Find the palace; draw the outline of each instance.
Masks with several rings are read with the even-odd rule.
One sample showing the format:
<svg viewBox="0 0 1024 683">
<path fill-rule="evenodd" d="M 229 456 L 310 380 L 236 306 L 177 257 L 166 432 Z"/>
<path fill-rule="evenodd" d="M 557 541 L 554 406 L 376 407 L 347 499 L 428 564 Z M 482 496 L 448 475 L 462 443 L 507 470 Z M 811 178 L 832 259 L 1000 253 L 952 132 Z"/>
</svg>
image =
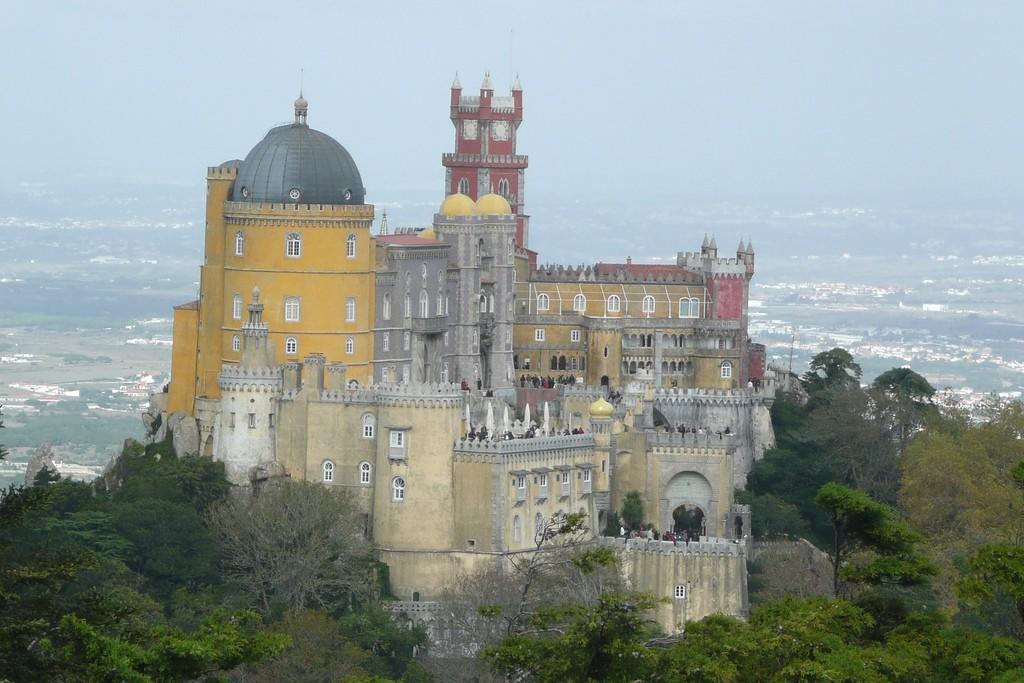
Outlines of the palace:
<svg viewBox="0 0 1024 683">
<path fill-rule="evenodd" d="M 583 267 L 541 266 L 529 245 L 529 217 L 524 211 L 526 156 L 517 153 L 516 136 L 523 119 L 523 91 L 517 78 L 509 96 L 496 96 L 488 76 L 477 95 L 465 95 L 456 77 L 449 100 L 456 152 L 442 155 L 446 187 L 429 227 L 389 233 L 385 216 L 373 235 L 374 213 L 355 162 L 341 144 L 308 124 L 309 104 L 300 94 L 292 123 L 274 128 L 244 157 L 208 169 L 205 250 L 198 300 L 175 307 L 171 379 L 159 435 L 172 435 L 178 452 L 198 452 L 224 462 L 230 481 L 248 487 L 280 475 L 346 489 L 360 502 L 367 534 L 390 569 L 392 588 L 409 612 L 434 620 L 440 594 L 459 576 L 534 549 L 534 534 L 547 518 L 570 511 L 587 514 L 596 540 L 605 527 L 616 528 L 625 493 L 639 491 L 648 521 L 660 530 L 686 530 L 690 543 L 602 538 L 621 553 L 624 578 L 633 586 L 668 598 L 656 616 L 667 631 L 714 612 L 742 615 L 747 610 L 745 560 L 750 510 L 732 501 L 752 463 L 774 442 L 768 413 L 775 387 L 762 348 L 747 337 L 747 294 L 755 263 L 753 246 L 741 240 L 734 256 L 719 257 L 716 240 L 705 236 L 699 250 L 679 253 L 672 264 L 598 263 Z"/>
</svg>

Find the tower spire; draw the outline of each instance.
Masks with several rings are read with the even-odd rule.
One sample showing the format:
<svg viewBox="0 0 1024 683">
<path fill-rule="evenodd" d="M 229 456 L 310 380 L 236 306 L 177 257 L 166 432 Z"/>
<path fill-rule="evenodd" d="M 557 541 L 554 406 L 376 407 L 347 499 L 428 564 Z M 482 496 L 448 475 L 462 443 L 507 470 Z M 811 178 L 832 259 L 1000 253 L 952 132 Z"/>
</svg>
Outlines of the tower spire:
<svg viewBox="0 0 1024 683">
<path fill-rule="evenodd" d="M 382 217 L 381 221 L 379 235 L 388 235 L 388 218 L 387 213 L 385 208 L 382 213 Z"/>
<path fill-rule="evenodd" d="M 295 120 L 295 124 L 300 125 L 307 125 L 308 107 L 308 101 L 303 97 L 302 77 L 300 74 L 300 92 L 298 98 L 294 101 Z"/>
<path fill-rule="evenodd" d="M 458 73 L 457 70 L 450 89 L 461 89 L 461 85 Z"/>
</svg>

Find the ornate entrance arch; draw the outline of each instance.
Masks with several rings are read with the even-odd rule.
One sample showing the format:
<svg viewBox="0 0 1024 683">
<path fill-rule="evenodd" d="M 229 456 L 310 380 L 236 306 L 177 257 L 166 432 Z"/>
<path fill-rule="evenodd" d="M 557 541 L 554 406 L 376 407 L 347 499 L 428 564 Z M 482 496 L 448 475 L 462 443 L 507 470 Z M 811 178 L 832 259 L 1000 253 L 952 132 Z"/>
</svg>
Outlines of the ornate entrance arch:
<svg viewBox="0 0 1024 683">
<path fill-rule="evenodd" d="M 683 505 L 687 510 L 696 509 L 700 511 L 704 520 L 712 519 L 714 491 L 709 481 L 701 473 L 690 471 L 684 471 L 673 476 L 666 485 L 662 497 L 661 516 L 661 529 L 672 529 L 675 523 L 673 512 Z"/>
</svg>

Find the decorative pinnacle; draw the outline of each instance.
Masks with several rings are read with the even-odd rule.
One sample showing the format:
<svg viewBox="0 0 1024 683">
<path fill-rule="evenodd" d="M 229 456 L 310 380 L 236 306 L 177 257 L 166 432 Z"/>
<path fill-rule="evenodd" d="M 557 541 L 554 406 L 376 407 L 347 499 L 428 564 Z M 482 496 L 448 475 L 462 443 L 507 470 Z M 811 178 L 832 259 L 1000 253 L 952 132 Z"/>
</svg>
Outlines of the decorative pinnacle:
<svg viewBox="0 0 1024 683">
<path fill-rule="evenodd" d="M 746 253 L 746 249 L 743 238 L 741 237 L 739 244 L 737 248 L 737 254 L 742 254 Z"/>
<path fill-rule="evenodd" d="M 485 72 L 485 76 L 481 86 L 481 90 L 493 90 L 493 88 L 489 71 Z"/>
<path fill-rule="evenodd" d="M 452 89 L 461 89 L 461 84 L 459 78 L 457 70 L 451 86 Z"/>
<path fill-rule="evenodd" d="M 703 241 L 701 247 L 703 249 L 705 249 L 709 247 L 709 240 L 707 232 L 706 234 L 705 232 Z"/>
<path fill-rule="evenodd" d="M 514 82 L 512 86 L 512 92 L 520 91 L 521 92 L 523 88 L 520 81 L 519 75 L 517 72 Z"/>
<path fill-rule="evenodd" d="M 711 241 L 709 246 L 712 250 L 713 249 L 717 250 L 717 245 L 716 240 L 714 236 L 711 236 Z"/>
</svg>

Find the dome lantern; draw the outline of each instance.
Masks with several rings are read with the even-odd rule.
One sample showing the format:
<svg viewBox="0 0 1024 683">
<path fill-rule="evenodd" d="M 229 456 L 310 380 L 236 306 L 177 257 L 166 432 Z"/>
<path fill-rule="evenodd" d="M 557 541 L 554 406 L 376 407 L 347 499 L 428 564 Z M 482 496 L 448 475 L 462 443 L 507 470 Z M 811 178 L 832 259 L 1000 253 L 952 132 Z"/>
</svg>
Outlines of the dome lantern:
<svg viewBox="0 0 1024 683">
<path fill-rule="evenodd" d="M 308 106 L 308 102 L 304 97 L 300 89 L 299 97 L 294 101 L 295 120 L 295 124 L 300 125 L 307 125 Z"/>
</svg>

